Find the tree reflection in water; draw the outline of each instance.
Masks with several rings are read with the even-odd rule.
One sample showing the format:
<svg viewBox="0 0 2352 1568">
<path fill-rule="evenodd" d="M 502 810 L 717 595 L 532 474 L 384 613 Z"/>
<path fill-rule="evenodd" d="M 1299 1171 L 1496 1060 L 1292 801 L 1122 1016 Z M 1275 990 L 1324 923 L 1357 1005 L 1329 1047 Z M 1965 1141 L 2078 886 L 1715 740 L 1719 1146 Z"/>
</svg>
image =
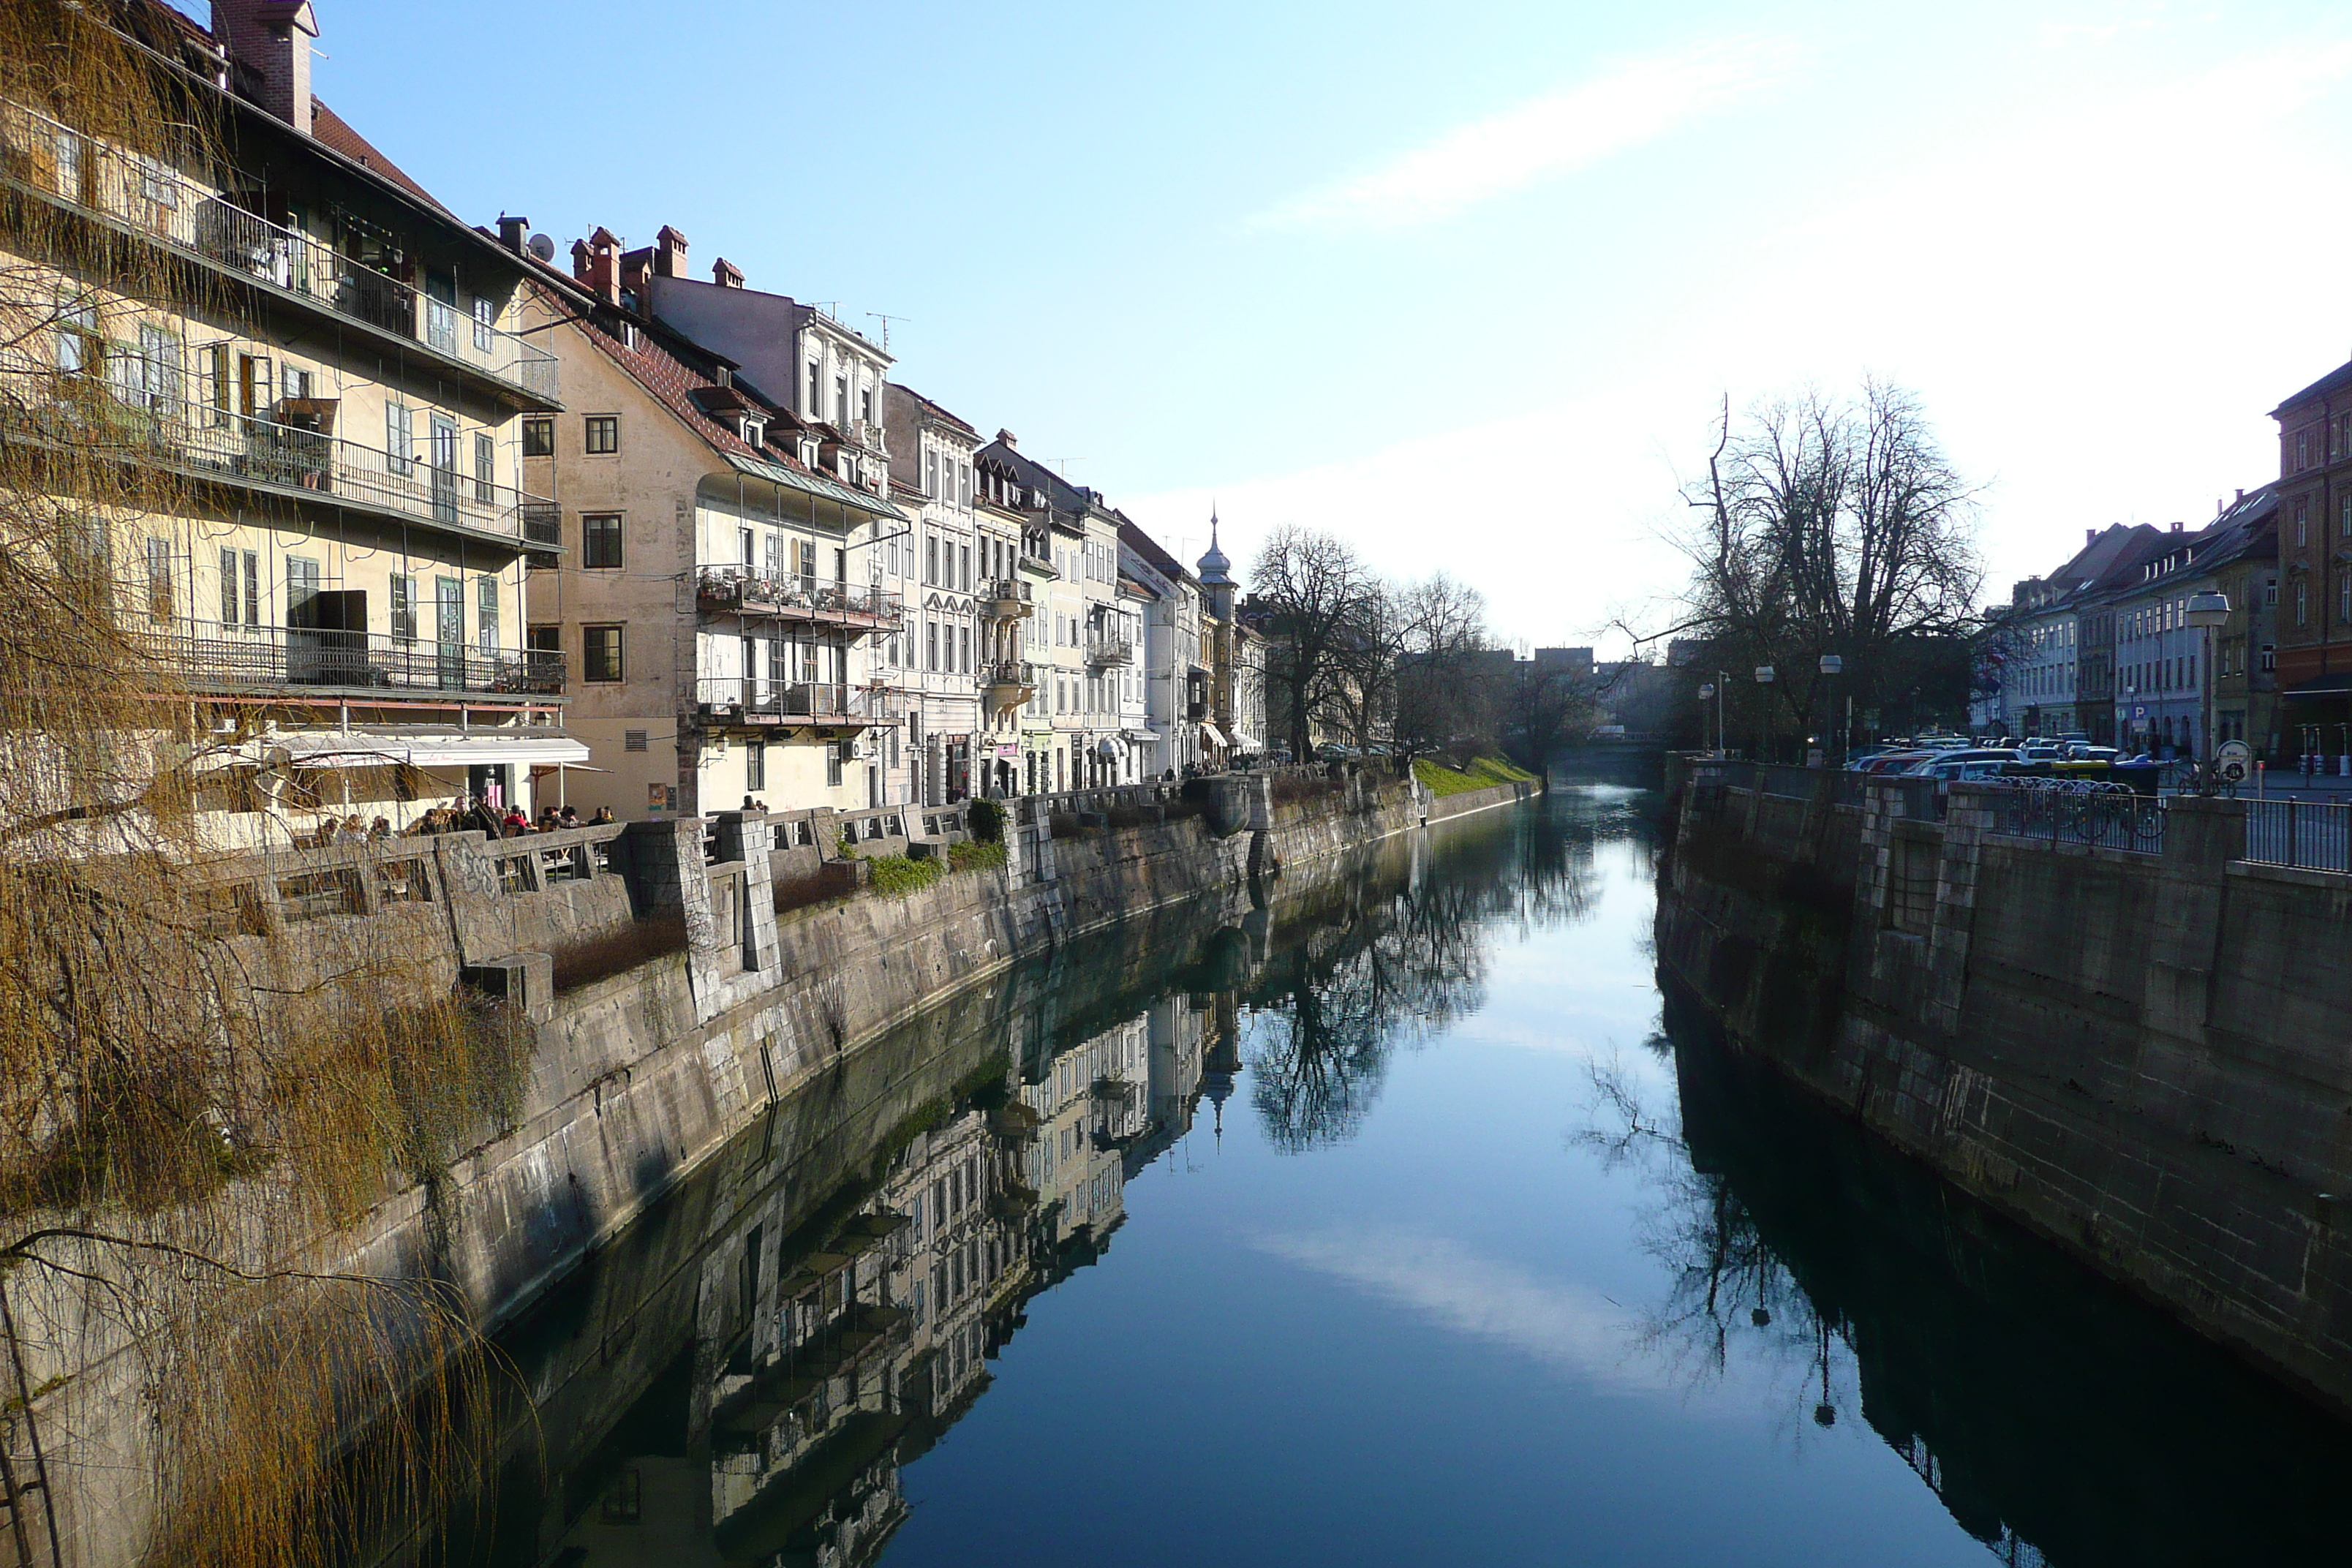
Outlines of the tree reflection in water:
<svg viewBox="0 0 2352 1568">
<path fill-rule="evenodd" d="M 1342 880 L 1293 918 L 1246 995 L 1245 1056 L 1253 1104 L 1274 1147 L 1293 1154 L 1347 1141 L 1358 1132 L 1378 1097 L 1391 1053 L 1417 1047 L 1485 1005 L 1491 955 L 1500 935 L 1583 919 L 1598 896 L 1595 844 L 1623 830 L 1624 791 L 1556 801 L 1550 810 L 1516 812 L 1459 825 L 1442 861 L 1418 867 L 1402 888 L 1373 878 Z"/>
<path fill-rule="evenodd" d="M 1665 1031 L 1645 1044 L 1675 1075 L 1672 1112 L 1633 1089 L 1634 1073 L 1607 1066 L 1597 1072 L 1593 1118 L 1577 1139 L 1604 1161 L 1641 1173 L 1654 1197 L 1640 1235 L 1672 1282 L 1640 1321 L 1643 1349 L 1690 1380 L 1759 1379 L 1780 1391 L 1792 1432 L 1840 1424 L 1855 1413 L 1912 1467 L 1961 1525 L 2007 1562 L 2070 1567 L 2339 1561 L 2352 1510 L 2339 1479 L 2352 1455 L 2347 1430 L 1872 1140 L 1724 1042 L 1689 996 L 1668 985 Z"/>
</svg>

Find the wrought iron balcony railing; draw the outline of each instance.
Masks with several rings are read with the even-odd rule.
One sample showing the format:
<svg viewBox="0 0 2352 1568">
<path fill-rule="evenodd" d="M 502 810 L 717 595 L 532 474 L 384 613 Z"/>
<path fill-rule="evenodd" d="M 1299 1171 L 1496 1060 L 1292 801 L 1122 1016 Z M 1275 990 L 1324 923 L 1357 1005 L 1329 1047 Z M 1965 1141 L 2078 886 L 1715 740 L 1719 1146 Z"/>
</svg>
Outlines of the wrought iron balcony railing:
<svg viewBox="0 0 2352 1568">
<path fill-rule="evenodd" d="M 424 641 L 368 633 L 322 629 L 215 626 L 199 623 L 190 627 L 137 633 L 136 638 L 160 668 L 192 688 L 202 689 L 342 689 L 388 693 L 440 693 L 454 697 L 558 697 L 565 691 L 565 658 L 562 652 L 482 647 L 472 643 Z"/>
<path fill-rule="evenodd" d="M 171 378 L 134 355 L 115 355 L 109 344 L 109 374 L 58 378 L 47 403 L 0 405 L 0 427 L 11 435 L 159 467 L 193 479 L 257 487 L 365 508 L 408 520 L 521 538 L 527 514 L 550 517 L 555 503 L 459 468 L 460 433 L 426 434 L 411 454 L 389 453 L 323 433 L 190 402 L 147 387 L 173 385 Z"/>
<path fill-rule="evenodd" d="M 1008 708 L 1024 702 L 1033 695 L 1037 684 L 1036 666 L 1024 661 L 1004 661 L 983 666 L 979 673 L 980 683 L 986 690 L 989 701 L 999 708 Z"/>
<path fill-rule="evenodd" d="M 1133 646 L 1129 638 L 1094 631 L 1089 634 L 1086 651 L 1088 663 L 1098 666 L 1125 665 L 1132 662 Z"/>
<path fill-rule="evenodd" d="M 556 355 L 493 323 L 496 304 L 478 295 L 468 307 L 423 292 L 293 228 L 272 223 L 156 160 L 106 144 L 22 105 L 0 102 L 0 177 L 320 310 L 412 341 L 537 401 L 553 402 L 559 394 Z"/>
<path fill-rule="evenodd" d="M 983 614 L 999 619 L 1012 619 L 1028 616 L 1034 613 L 1033 591 L 1031 584 L 1011 578 L 983 580 L 977 596 L 982 602 Z"/>
<path fill-rule="evenodd" d="M 741 566 L 703 566 L 698 572 L 698 595 L 707 607 L 831 625 L 853 631 L 892 631 L 904 622 L 902 595 L 877 586 L 848 584 L 811 576 L 772 576 Z"/>
<path fill-rule="evenodd" d="M 802 722 L 847 727 L 892 723 L 902 718 L 901 694 L 887 689 L 837 683 L 774 681 L 761 678 L 706 677 L 698 681 L 698 703 L 710 718 L 738 718 L 746 722 Z"/>
</svg>

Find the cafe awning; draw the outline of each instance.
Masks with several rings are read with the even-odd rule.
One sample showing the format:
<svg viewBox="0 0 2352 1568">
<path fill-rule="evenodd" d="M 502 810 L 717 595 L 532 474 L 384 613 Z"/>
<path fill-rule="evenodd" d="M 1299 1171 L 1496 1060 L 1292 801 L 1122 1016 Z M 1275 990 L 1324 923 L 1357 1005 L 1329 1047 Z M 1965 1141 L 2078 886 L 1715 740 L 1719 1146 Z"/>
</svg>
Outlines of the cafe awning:
<svg viewBox="0 0 2352 1568">
<path fill-rule="evenodd" d="M 1223 733 L 1214 723 L 1203 720 L 1200 726 L 1203 735 L 1212 744 L 1222 747 L 1229 743 Z"/>
</svg>

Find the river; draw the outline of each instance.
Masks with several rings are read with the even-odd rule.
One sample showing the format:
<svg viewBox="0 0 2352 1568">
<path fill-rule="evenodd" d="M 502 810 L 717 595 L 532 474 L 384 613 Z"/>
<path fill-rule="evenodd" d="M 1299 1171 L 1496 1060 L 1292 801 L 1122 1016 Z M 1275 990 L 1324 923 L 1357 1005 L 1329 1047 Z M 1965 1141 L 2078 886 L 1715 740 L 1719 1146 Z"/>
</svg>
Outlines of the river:
<svg viewBox="0 0 2352 1568">
<path fill-rule="evenodd" d="M 679 1189 L 509 1333 L 496 1474 L 460 1493 L 451 1525 L 411 1559 L 533 1568 L 692 1568 L 703 1564 L 2148 1564 L 2341 1561 L 2352 1521 L 2346 1431 L 1780 1086 L 1661 994 L 1651 954 L 1654 798 L 1633 784 L 1568 780 L 1549 799 L 1449 824 L 1277 890 L 1271 905 L 1227 930 L 1177 911 L 1015 972 L 856 1053 Z"/>
</svg>

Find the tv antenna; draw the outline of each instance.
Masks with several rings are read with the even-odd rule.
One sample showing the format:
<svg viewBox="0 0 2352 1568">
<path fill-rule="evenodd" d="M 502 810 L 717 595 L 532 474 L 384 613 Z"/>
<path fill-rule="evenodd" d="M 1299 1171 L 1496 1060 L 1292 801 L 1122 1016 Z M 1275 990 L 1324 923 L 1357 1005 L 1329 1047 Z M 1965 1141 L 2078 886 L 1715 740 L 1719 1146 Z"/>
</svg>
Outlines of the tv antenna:
<svg viewBox="0 0 2352 1568">
<path fill-rule="evenodd" d="M 866 316 L 879 321 L 882 324 L 881 346 L 885 353 L 888 353 L 890 337 L 890 325 L 893 321 L 910 322 L 912 318 L 875 311 L 866 311 Z"/>
</svg>

